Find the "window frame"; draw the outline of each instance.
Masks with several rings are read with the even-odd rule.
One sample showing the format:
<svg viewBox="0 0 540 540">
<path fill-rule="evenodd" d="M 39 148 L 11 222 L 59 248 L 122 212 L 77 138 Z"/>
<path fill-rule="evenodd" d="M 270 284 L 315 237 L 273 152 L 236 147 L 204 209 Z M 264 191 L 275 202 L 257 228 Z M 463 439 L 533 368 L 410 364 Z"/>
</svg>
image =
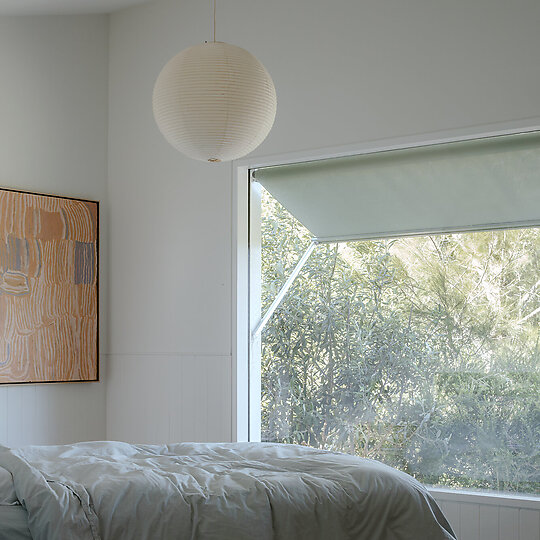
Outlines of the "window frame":
<svg viewBox="0 0 540 540">
<path fill-rule="evenodd" d="M 259 320 L 260 296 L 252 293 L 261 289 L 260 270 L 260 253 L 261 227 L 260 194 L 251 179 L 251 170 L 263 167 L 372 153 L 506 135 L 540 131 L 540 118 L 523 121 L 497 123 L 481 127 L 472 127 L 382 140 L 368 141 L 354 145 L 258 157 L 250 157 L 233 162 L 233 348 L 232 407 L 233 415 L 232 436 L 235 441 L 260 441 L 260 359 L 253 350 L 251 336 Z M 540 499 L 496 493 L 477 493 L 464 490 L 437 488 L 433 492 L 451 495 L 456 501 L 462 492 L 465 502 L 487 497 L 503 501 L 505 505 L 511 500 L 524 502 L 540 510 Z M 466 227 L 447 232 L 470 232 L 487 229 L 485 225 Z M 445 232 L 436 229 L 424 231 L 418 234 L 430 234 Z M 495 224 L 491 228 L 508 228 L 511 224 Z"/>
</svg>

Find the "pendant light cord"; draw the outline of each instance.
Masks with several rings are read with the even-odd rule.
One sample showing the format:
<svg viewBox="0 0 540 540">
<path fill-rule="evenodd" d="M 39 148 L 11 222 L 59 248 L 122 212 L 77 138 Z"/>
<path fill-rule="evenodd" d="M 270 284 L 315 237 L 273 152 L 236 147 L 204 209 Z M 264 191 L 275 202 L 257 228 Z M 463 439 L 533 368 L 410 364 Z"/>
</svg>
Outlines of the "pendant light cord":
<svg viewBox="0 0 540 540">
<path fill-rule="evenodd" d="M 216 40 L 216 0 L 214 0 L 213 19 L 213 41 L 215 44 Z"/>
</svg>

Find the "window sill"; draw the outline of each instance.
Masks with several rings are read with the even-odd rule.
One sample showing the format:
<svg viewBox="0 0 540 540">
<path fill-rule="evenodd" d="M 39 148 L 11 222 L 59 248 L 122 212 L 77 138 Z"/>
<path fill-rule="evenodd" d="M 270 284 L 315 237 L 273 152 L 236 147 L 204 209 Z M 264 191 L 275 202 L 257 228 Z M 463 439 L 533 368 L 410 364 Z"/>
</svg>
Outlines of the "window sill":
<svg viewBox="0 0 540 540">
<path fill-rule="evenodd" d="M 488 505 L 524 508 L 529 509 L 540 510 L 540 497 L 529 496 L 517 494 L 495 493 L 485 493 L 472 491 L 433 487 L 427 486 L 432 496 L 438 500 L 457 502 L 464 502 Z"/>
</svg>

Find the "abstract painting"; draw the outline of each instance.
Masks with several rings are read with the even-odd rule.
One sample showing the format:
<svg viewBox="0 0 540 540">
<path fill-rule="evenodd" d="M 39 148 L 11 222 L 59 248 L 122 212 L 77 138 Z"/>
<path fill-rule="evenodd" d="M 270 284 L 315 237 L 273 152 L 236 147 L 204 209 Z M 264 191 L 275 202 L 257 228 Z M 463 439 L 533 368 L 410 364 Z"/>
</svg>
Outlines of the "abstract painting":
<svg viewBox="0 0 540 540">
<path fill-rule="evenodd" d="M 97 381 L 98 375 L 98 202 L 0 189 L 0 384 L 51 382 Z"/>
</svg>

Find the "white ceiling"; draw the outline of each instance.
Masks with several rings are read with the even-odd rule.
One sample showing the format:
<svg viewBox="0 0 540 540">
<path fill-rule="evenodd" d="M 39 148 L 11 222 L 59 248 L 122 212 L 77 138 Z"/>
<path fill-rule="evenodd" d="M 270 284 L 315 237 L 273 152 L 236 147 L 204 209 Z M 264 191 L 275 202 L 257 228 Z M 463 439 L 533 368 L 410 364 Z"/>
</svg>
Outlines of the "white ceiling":
<svg viewBox="0 0 540 540">
<path fill-rule="evenodd" d="M 149 0 L 0 0 L 0 15 L 19 15 L 42 14 L 78 14 L 107 13 L 131 6 L 144 3 Z"/>
</svg>

